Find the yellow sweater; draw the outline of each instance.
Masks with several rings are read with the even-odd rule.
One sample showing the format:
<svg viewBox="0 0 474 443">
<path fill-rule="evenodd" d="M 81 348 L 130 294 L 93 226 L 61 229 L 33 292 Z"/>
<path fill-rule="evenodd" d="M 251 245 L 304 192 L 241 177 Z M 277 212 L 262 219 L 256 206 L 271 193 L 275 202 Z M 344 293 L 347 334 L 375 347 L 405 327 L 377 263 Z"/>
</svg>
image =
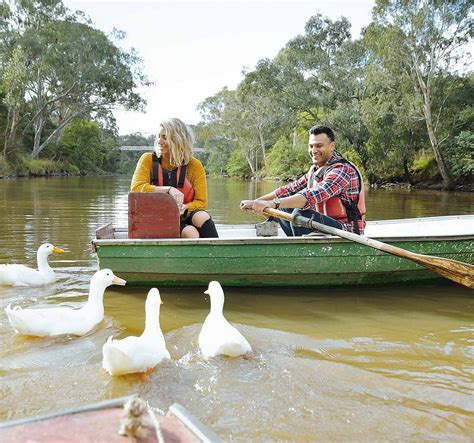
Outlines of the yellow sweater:
<svg viewBox="0 0 474 443">
<path fill-rule="evenodd" d="M 208 206 L 207 185 L 205 171 L 201 162 L 197 158 L 192 158 L 186 168 L 186 177 L 194 188 L 194 198 L 192 202 L 187 203 L 188 209 L 188 213 L 200 209 L 205 210 Z M 142 154 L 139 160 L 132 178 L 131 187 L 131 192 L 154 192 L 156 187 L 150 184 L 152 172 L 152 152 Z M 162 168 L 166 170 L 176 169 L 162 158 Z"/>
</svg>

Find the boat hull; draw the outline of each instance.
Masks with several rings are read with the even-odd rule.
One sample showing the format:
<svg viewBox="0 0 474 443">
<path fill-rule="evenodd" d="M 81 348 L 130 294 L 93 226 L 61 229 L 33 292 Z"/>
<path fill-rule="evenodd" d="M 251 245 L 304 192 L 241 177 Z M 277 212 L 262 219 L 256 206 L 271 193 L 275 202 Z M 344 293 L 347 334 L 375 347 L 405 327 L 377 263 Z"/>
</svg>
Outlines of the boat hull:
<svg viewBox="0 0 474 443">
<path fill-rule="evenodd" d="M 283 287 L 337 287 L 405 285 L 448 282 L 440 276 L 409 260 L 387 254 L 372 248 L 337 238 L 309 238 L 258 238 L 234 240 L 211 239 L 187 240 L 94 240 L 93 244 L 97 254 L 100 268 L 110 268 L 132 285 L 169 287 L 190 286 L 205 286 L 213 279 L 226 286 Z M 474 264 L 474 236 L 459 237 L 451 237 L 396 239 L 381 239 L 385 242 L 413 252 L 447 258 Z"/>
</svg>

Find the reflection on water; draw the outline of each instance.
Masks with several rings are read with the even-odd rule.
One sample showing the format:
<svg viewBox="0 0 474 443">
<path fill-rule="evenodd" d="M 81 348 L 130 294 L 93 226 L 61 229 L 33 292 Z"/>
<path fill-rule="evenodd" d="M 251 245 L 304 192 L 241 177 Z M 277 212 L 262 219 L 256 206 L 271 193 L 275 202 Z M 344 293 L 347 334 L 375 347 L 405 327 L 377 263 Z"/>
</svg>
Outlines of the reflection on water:
<svg viewBox="0 0 474 443">
<path fill-rule="evenodd" d="M 162 289 L 161 325 L 173 360 L 158 367 L 149 377 L 132 375 L 113 379 L 101 370 L 101 347 L 109 335 L 121 337 L 142 332 L 146 289 L 110 287 L 104 296 L 106 319 L 85 337 L 26 338 L 14 334 L 2 309 L 9 304 L 41 306 L 63 304 L 78 306 L 87 298 L 89 280 L 97 266 L 89 243 L 97 227 L 111 220 L 117 225 L 125 225 L 129 178 L 97 177 L 0 181 L 0 263 L 17 262 L 35 266 L 36 247 L 46 239 L 69 251 L 65 254 L 51 256 L 60 281 L 44 288 L 0 288 L 0 420 L 27 417 L 134 393 L 142 394 L 157 411 L 164 411 L 177 400 L 225 440 L 353 440 L 390 439 L 469 440 L 474 423 L 474 408 L 472 383 L 474 315 L 472 291 L 453 285 L 438 287 L 337 290 L 281 289 L 226 289 L 225 311 L 229 320 L 237 324 L 255 350 L 252 360 L 220 358 L 206 361 L 198 355 L 197 336 L 210 304 L 204 288 Z M 370 190 L 367 197 L 369 218 L 394 218 L 468 213 L 474 202 L 472 194 Z M 212 179 L 209 184 L 211 211 L 217 222 L 255 222 L 260 218 L 238 210 L 238 201 L 271 191 L 276 184 Z"/>
</svg>

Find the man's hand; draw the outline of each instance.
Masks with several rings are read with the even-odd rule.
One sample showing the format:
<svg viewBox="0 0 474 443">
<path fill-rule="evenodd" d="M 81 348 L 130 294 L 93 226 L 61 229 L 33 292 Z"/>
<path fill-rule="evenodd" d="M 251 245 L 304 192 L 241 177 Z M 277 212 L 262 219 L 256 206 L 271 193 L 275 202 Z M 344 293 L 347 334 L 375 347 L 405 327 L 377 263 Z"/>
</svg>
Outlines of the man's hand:
<svg viewBox="0 0 474 443">
<path fill-rule="evenodd" d="M 245 211 L 246 210 L 252 210 L 253 208 L 253 204 L 255 200 L 242 200 L 240 203 L 240 209 Z"/>
<path fill-rule="evenodd" d="M 252 209 L 257 213 L 262 214 L 263 216 L 263 211 L 267 208 L 274 208 L 275 204 L 270 200 L 258 200 L 258 199 L 253 201 Z"/>
</svg>

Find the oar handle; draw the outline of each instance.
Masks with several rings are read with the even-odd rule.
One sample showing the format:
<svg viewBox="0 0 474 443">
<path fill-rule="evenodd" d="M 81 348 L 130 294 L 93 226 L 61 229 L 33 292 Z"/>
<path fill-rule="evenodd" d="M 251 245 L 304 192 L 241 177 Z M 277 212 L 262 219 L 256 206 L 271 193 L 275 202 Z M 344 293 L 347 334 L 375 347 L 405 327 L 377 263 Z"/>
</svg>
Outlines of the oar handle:
<svg viewBox="0 0 474 443">
<path fill-rule="evenodd" d="M 408 258 L 412 258 L 414 253 L 405 250 L 379 241 L 330 226 L 325 225 L 303 216 L 294 216 L 286 212 L 267 207 L 263 212 L 268 215 L 284 219 L 294 223 L 295 225 L 304 226 L 310 229 L 315 230 L 346 239 L 393 254 Z"/>
</svg>

